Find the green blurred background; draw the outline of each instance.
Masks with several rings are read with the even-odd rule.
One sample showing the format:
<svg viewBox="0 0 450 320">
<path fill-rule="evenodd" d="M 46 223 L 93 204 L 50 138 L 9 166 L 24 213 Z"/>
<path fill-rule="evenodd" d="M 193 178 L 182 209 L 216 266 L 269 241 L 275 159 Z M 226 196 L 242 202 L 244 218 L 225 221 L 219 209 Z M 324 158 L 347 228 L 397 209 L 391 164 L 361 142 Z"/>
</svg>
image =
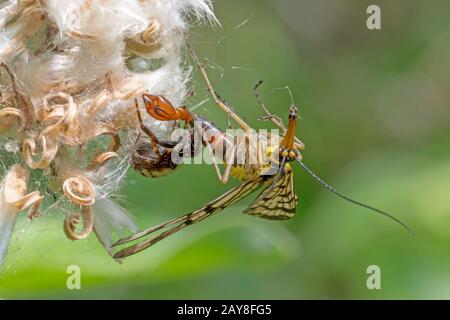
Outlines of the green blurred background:
<svg viewBox="0 0 450 320">
<path fill-rule="evenodd" d="M 252 199 L 246 199 L 216 216 L 181 232 L 150 249 L 128 259 L 121 265 L 110 259 L 93 235 L 89 241 L 72 242 L 66 239 L 61 229 L 61 219 L 43 218 L 29 224 L 23 219 L 17 224 L 6 266 L 0 275 L 0 299 L 35 298 L 212 299 L 313 299 L 450 298 L 450 52 L 450 2 L 443 0 L 428 2 L 416 0 L 379 1 L 353 0 L 244 0 L 225 0 L 215 2 L 216 13 L 222 24 L 221 28 L 195 27 L 190 41 L 201 56 L 208 58 L 207 67 L 216 88 L 249 123 L 259 128 L 269 126 L 256 120 L 260 113 L 252 92 L 253 85 L 259 78 L 266 81 L 261 90 L 264 100 L 274 112 L 285 117 L 291 101 L 287 90 L 273 90 L 289 85 L 301 115 L 297 134 L 307 147 L 303 153 L 304 161 L 324 179 L 346 194 L 392 212 L 411 226 L 417 234 L 414 238 L 387 219 L 347 203 L 324 190 L 297 166 L 296 187 L 300 201 L 295 219 L 284 222 L 263 221 L 240 213 Z M 148 179 L 131 172 L 120 201 L 137 217 L 138 224 L 143 228 L 193 210 L 237 183 L 220 186 L 210 166 L 186 166 L 164 179 Z M 382 12 L 382 30 L 372 32 L 366 28 L 366 9 L 371 3 L 380 5 Z M 68 265 L 80 265 L 82 274 L 82 289 L 70 291 L 66 287 Z M 378 265 L 381 269 L 381 290 L 368 290 L 366 285 L 368 265 Z M 225 118 L 211 102 L 196 108 L 198 112 L 224 126 Z M 196 78 L 190 84 L 198 93 L 188 101 L 191 107 L 205 98 L 204 85 Z"/>
</svg>

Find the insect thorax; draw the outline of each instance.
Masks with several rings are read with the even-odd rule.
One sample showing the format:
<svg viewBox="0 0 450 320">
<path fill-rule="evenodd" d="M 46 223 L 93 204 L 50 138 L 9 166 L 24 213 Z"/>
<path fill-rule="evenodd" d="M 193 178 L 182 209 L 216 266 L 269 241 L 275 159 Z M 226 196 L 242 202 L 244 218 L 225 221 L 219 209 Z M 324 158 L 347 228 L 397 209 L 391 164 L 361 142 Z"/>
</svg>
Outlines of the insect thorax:
<svg viewBox="0 0 450 320">
<path fill-rule="evenodd" d="M 231 171 L 231 176 L 243 181 L 256 178 L 262 175 L 270 175 L 274 172 L 276 172 L 279 164 L 279 146 L 280 136 L 264 132 L 265 133 L 250 133 L 243 136 L 244 140 L 237 139 L 237 145 L 234 165 Z"/>
</svg>

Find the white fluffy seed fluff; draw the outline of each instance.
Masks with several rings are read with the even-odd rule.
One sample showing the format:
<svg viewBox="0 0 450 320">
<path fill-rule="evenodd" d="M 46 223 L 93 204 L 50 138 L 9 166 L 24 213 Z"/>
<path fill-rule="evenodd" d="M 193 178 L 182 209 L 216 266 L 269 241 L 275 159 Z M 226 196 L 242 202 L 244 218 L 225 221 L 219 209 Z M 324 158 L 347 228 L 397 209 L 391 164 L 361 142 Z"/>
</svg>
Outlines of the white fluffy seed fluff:
<svg viewBox="0 0 450 320">
<path fill-rule="evenodd" d="M 3 177 L 0 187 L 0 265 L 2 264 L 17 214 L 28 208 L 30 220 L 50 206 L 68 212 L 64 220 L 64 231 L 70 240 L 85 239 L 93 229 L 106 249 L 110 246 L 113 236 L 122 236 L 128 231 L 135 231 L 136 227 L 125 211 L 110 199 L 118 190 L 126 175 L 131 150 L 137 127 L 134 99 L 145 92 L 166 97 L 177 106 L 185 100 L 188 71 L 181 66 L 181 54 L 190 21 L 196 20 L 217 22 L 213 14 L 210 0 L 9 0 L 0 3 L 0 173 Z M 148 124 L 157 135 L 165 135 L 170 128 L 170 124 L 153 121 Z M 82 231 L 75 226 L 82 221 Z"/>
</svg>

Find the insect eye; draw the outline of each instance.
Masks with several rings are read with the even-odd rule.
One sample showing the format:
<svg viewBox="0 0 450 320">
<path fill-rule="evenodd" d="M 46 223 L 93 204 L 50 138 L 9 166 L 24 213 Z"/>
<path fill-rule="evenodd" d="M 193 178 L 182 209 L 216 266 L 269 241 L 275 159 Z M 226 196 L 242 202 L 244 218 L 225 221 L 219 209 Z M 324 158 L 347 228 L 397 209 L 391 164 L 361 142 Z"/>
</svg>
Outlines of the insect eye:
<svg viewBox="0 0 450 320">
<path fill-rule="evenodd" d="M 293 104 L 290 108 L 289 113 L 289 118 L 296 118 L 298 113 L 297 106 L 296 108 Z"/>
</svg>

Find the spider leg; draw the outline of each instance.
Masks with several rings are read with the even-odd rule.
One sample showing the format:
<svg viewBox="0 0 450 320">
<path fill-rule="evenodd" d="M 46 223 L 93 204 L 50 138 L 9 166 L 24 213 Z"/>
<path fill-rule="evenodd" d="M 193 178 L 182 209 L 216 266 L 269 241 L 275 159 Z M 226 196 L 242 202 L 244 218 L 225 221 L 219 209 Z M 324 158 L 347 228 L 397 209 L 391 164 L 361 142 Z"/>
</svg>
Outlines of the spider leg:
<svg viewBox="0 0 450 320">
<path fill-rule="evenodd" d="M 147 128 L 143 122 L 138 103 L 137 99 L 135 99 L 135 104 L 139 123 L 141 130 L 150 138 L 152 147 L 155 153 L 159 156 L 160 156 L 160 152 L 158 146 L 160 143 L 156 136 L 151 130 Z"/>
</svg>

